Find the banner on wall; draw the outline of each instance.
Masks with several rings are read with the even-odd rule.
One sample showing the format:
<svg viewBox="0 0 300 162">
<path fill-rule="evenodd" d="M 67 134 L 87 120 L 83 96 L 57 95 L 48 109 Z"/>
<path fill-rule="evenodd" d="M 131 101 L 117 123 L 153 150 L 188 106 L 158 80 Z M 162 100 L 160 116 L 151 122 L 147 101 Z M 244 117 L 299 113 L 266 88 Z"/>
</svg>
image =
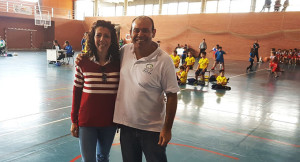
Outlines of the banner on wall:
<svg viewBox="0 0 300 162">
<path fill-rule="evenodd" d="M 32 8 L 30 6 L 26 6 L 15 4 L 14 3 L 13 8 L 14 12 L 17 13 L 21 14 L 32 15 Z"/>
</svg>

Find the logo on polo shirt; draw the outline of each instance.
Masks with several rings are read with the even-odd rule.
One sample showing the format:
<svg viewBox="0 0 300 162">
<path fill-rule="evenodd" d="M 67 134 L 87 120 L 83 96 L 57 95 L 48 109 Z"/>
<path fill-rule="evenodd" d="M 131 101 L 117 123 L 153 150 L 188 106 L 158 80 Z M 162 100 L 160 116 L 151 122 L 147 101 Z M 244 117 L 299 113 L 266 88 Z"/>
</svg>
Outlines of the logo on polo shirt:
<svg viewBox="0 0 300 162">
<path fill-rule="evenodd" d="M 146 64 L 146 66 L 143 71 L 144 72 L 149 73 L 147 74 L 151 74 L 151 73 L 153 70 L 153 64 Z"/>
</svg>

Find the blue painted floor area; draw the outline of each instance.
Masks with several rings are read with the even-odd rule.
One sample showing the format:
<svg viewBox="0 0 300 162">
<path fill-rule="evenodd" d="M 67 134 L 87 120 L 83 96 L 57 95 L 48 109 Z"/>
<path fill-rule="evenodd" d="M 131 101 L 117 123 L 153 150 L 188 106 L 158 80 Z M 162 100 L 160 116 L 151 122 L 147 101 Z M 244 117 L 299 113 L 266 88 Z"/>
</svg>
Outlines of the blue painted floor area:
<svg viewBox="0 0 300 162">
<path fill-rule="evenodd" d="M 168 158 L 170 162 L 204 162 L 213 161 L 273 162 L 290 162 L 299 161 L 300 157 L 300 73 L 299 66 L 287 65 L 283 67 L 284 71 L 277 80 L 267 71 L 268 63 L 255 64 L 255 71 L 246 73 L 247 61 L 229 61 L 225 61 L 226 71 L 225 76 L 230 77 L 229 85 L 233 89 L 229 91 L 217 91 L 210 88 L 212 84 L 207 82 L 205 86 L 197 86 L 189 85 L 181 86 L 181 90 L 178 94 L 178 109 L 173 128 L 173 137 L 167 149 Z M 80 161 L 80 152 L 77 139 L 70 136 L 70 116 L 74 70 L 73 64 L 58 66 L 46 63 L 46 52 L 16 52 L 19 56 L 9 57 L 0 57 L 0 161 L 49 162 L 59 162 Z M 119 134 L 117 134 L 111 152 L 111 162 L 118 162 L 122 161 L 119 142 Z M 193 77 L 194 70 L 190 70 L 189 76 Z"/>
</svg>

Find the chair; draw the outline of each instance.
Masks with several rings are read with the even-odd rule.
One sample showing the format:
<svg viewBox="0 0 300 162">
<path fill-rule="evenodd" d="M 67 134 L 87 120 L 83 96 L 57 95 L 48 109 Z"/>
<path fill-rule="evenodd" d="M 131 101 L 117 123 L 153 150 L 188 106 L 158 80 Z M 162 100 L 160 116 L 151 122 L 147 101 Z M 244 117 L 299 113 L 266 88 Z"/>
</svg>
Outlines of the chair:
<svg viewBox="0 0 300 162">
<path fill-rule="evenodd" d="M 69 54 L 66 55 L 67 63 L 68 66 L 71 58 L 72 58 L 73 62 L 74 65 L 74 57 L 75 51 L 73 49 L 72 54 L 69 55 Z"/>
<path fill-rule="evenodd" d="M 205 79 L 208 79 L 210 78 L 210 70 L 208 70 L 204 72 L 209 74 L 208 77 L 208 78 L 205 77 Z M 205 74 L 203 75 L 205 76 Z"/>
</svg>

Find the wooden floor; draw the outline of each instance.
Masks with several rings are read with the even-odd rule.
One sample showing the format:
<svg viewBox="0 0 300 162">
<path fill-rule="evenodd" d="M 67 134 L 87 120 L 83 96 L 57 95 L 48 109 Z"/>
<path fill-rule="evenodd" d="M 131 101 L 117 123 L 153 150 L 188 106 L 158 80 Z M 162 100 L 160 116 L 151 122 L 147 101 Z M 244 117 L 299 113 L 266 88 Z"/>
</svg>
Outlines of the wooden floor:
<svg viewBox="0 0 300 162">
<path fill-rule="evenodd" d="M 267 70 L 268 64 L 254 64 L 256 70 L 246 74 L 247 61 L 227 61 L 225 57 L 226 76 L 230 78 L 231 91 L 217 91 L 210 88 L 211 84 L 202 87 L 190 85 L 181 86 L 181 90 L 178 94 L 178 109 L 173 129 L 173 137 L 167 149 L 168 161 L 173 162 L 218 162 L 222 161 L 265 162 L 295 162 L 300 160 L 300 66 L 284 66 L 284 71 L 278 79 L 274 79 Z M 78 140 L 70 135 L 70 116 L 74 70 L 73 64 L 58 66 L 46 63 L 46 52 L 16 52 L 19 56 L 9 57 L 0 57 L 0 161 L 37 162 L 58 162 L 81 161 Z M 114 145 L 111 150 L 111 162 L 122 162 L 119 141 L 119 134 L 116 134 Z M 194 71 L 190 71 L 189 76 L 193 76 Z"/>
</svg>

